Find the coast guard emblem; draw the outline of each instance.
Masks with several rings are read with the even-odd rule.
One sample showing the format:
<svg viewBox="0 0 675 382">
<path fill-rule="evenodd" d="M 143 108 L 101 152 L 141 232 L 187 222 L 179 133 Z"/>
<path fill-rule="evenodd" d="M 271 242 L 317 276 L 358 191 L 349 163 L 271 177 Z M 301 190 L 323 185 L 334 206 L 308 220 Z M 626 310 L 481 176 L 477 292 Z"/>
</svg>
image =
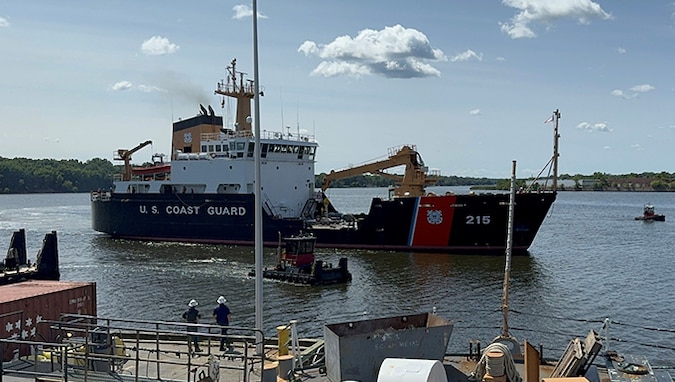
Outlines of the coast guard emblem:
<svg viewBox="0 0 675 382">
<path fill-rule="evenodd" d="M 438 210 L 428 210 L 427 213 L 427 222 L 434 225 L 441 224 L 443 220 L 442 211 Z"/>
</svg>

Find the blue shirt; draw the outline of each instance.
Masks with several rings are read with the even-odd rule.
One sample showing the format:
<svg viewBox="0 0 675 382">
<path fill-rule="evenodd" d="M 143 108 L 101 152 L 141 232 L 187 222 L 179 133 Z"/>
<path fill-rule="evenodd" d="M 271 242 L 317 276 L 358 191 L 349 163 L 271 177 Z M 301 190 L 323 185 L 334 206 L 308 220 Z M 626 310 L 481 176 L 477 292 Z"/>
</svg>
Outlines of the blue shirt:
<svg viewBox="0 0 675 382">
<path fill-rule="evenodd" d="M 225 326 L 229 325 L 228 315 L 230 314 L 230 309 L 224 304 L 219 304 L 219 306 L 214 309 L 213 314 L 216 318 L 216 320 L 219 325 L 223 325 Z"/>
</svg>

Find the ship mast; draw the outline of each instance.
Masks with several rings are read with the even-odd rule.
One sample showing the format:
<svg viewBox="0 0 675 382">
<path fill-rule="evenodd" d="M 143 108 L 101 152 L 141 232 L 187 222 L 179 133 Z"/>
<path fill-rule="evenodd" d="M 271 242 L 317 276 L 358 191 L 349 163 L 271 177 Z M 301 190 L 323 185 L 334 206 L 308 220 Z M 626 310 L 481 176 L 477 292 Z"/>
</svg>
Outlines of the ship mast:
<svg viewBox="0 0 675 382">
<path fill-rule="evenodd" d="M 516 187 L 516 161 L 512 161 L 512 171 L 510 187 L 510 192 L 508 218 L 505 268 L 503 284 L 502 310 L 503 316 L 503 324 L 502 333 L 491 342 L 496 343 L 500 343 L 507 346 L 513 356 L 518 357 L 521 355 L 519 344 L 517 340 L 509 334 L 508 318 L 511 263 L 513 240 L 514 211 L 515 207 Z"/>
<path fill-rule="evenodd" d="M 516 179 L 516 163 L 515 159 L 512 163 L 512 173 L 510 185 L 510 195 L 508 215 L 507 237 L 506 250 L 505 256 L 506 256 L 504 277 L 503 284 L 503 297 L 502 301 L 503 323 L 501 338 L 510 338 L 508 322 L 509 298 L 510 275 L 513 239 L 514 211 L 515 201 Z"/>
<path fill-rule="evenodd" d="M 244 81 L 244 76 L 246 73 L 236 71 L 236 57 L 227 68 L 229 74 L 226 81 L 222 79 L 218 84 L 214 94 L 235 98 L 237 106 L 235 129 L 238 132 L 244 132 L 245 135 L 250 135 L 251 129 L 251 123 L 247 120 L 251 115 L 251 106 L 250 101 L 254 98 L 257 82 L 249 80 Z M 224 98 L 222 104 L 224 107 Z"/>
<path fill-rule="evenodd" d="M 553 190 L 557 192 L 558 168 L 558 161 L 559 153 L 558 148 L 559 140 L 560 136 L 558 130 L 558 120 L 560 119 L 561 115 L 558 109 L 553 112 L 554 128 L 554 145 L 553 168 Z"/>
</svg>

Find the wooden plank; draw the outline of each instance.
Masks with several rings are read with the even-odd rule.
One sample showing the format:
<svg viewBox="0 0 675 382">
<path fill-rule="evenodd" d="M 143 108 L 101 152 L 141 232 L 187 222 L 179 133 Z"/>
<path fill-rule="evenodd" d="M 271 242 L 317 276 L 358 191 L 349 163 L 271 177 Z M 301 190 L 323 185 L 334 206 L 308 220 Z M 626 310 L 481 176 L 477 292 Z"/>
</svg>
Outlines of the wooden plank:
<svg viewBox="0 0 675 382">
<path fill-rule="evenodd" d="M 539 382 L 540 378 L 540 357 L 539 353 L 534 346 L 532 346 L 528 341 L 524 341 L 524 358 L 525 372 L 526 376 L 525 380 L 529 382 Z"/>
</svg>

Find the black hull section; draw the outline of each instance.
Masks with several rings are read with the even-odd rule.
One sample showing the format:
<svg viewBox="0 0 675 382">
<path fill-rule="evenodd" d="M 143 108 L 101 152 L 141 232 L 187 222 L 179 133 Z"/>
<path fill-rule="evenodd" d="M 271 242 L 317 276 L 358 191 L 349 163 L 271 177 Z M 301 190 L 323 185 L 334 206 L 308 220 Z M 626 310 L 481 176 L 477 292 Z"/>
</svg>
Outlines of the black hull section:
<svg viewBox="0 0 675 382">
<path fill-rule="evenodd" d="M 468 195 L 431 196 L 390 200 L 373 199 L 368 215 L 356 216 L 354 227 L 318 226 L 309 231 L 317 237 L 317 247 L 327 247 L 424 252 L 440 252 L 458 254 L 504 254 L 506 247 L 508 218 L 509 194 L 486 194 Z M 518 193 L 515 200 L 513 240 L 512 254 L 525 256 L 557 195 L 554 191 L 544 193 Z"/>
<path fill-rule="evenodd" d="M 503 254 L 506 248 L 509 198 L 509 194 L 430 196 L 389 200 L 373 199 L 368 214 L 357 215 L 350 223 L 324 223 L 307 226 L 300 220 L 275 219 L 263 214 L 263 239 L 266 245 L 277 245 L 279 236 L 294 236 L 303 230 L 317 237 L 317 247 L 467 254 Z M 92 225 L 95 230 L 120 238 L 148 240 L 250 245 L 254 244 L 254 195 L 152 194 L 112 194 L 109 200 L 92 200 Z M 516 195 L 513 237 L 513 255 L 526 254 L 556 197 L 556 192 L 520 193 Z"/>
<path fill-rule="evenodd" d="M 142 240 L 249 245 L 254 245 L 254 223 L 255 207 L 253 195 L 195 194 L 113 194 L 108 200 L 92 200 L 92 228 L 97 231 L 106 233 L 116 238 Z M 302 220 L 274 219 L 264 214 L 263 221 L 263 240 L 266 245 L 278 245 L 279 233 L 283 236 L 293 236 L 302 230 L 303 224 Z"/>
</svg>

